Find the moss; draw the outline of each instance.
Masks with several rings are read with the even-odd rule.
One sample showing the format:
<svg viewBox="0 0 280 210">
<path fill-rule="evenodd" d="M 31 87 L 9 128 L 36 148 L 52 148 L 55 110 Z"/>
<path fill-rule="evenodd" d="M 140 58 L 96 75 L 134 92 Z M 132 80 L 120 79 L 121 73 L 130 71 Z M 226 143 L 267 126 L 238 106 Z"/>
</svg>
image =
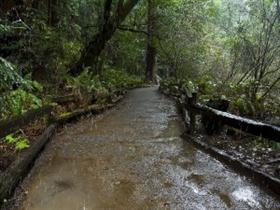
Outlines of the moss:
<svg viewBox="0 0 280 210">
<path fill-rule="evenodd" d="M 60 118 L 64 118 L 72 115 L 73 112 L 64 112 L 66 113 L 62 113 L 59 117 Z"/>
</svg>

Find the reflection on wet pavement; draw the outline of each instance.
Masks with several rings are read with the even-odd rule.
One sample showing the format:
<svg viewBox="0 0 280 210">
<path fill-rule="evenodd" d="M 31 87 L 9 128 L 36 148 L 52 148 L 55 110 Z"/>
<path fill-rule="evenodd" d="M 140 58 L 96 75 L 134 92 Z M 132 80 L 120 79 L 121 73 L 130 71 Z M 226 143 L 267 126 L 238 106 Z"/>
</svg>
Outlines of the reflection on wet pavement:
<svg viewBox="0 0 280 210">
<path fill-rule="evenodd" d="M 243 177 L 228 169 L 219 162 L 181 139 L 180 135 L 184 129 L 183 123 L 177 114 L 174 102 L 159 94 L 155 87 L 132 90 L 127 98 L 114 110 L 100 119 L 90 118 L 64 128 L 62 132 L 55 137 L 33 169 L 29 178 L 25 181 L 24 186 L 28 193 L 27 197 L 22 205 L 22 210 L 120 210 L 193 209 L 280 209 L 280 204 L 278 200 L 259 188 Z"/>
</svg>

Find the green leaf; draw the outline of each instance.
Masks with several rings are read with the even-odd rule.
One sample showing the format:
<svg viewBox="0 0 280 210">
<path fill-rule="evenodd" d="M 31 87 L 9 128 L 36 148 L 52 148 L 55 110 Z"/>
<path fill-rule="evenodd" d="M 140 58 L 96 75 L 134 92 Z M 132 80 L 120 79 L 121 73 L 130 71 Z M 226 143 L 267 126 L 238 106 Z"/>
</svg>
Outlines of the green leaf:
<svg viewBox="0 0 280 210">
<path fill-rule="evenodd" d="M 24 138 L 20 138 L 16 144 L 15 148 L 17 149 L 15 150 L 21 151 L 22 150 L 30 147 L 28 139 Z"/>
<path fill-rule="evenodd" d="M 13 143 L 17 142 L 17 138 L 12 135 L 14 134 L 10 134 L 5 137 L 5 141 L 9 143 L 9 144 L 13 144 Z"/>
</svg>

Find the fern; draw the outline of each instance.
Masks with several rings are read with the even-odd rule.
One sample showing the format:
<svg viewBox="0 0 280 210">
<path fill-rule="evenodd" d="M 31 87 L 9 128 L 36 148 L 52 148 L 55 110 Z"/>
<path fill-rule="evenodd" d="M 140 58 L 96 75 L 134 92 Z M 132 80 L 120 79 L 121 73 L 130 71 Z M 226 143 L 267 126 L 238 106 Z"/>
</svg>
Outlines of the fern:
<svg viewBox="0 0 280 210">
<path fill-rule="evenodd" d="M 20 151 L 30 147 L 29 140 L 27 138 L 20 136 L 16 136 L 12 134 L 10 134 L 6 136 L 4 140 L 9 144 L 13 145 L 17 151 Z"/>
</svg>

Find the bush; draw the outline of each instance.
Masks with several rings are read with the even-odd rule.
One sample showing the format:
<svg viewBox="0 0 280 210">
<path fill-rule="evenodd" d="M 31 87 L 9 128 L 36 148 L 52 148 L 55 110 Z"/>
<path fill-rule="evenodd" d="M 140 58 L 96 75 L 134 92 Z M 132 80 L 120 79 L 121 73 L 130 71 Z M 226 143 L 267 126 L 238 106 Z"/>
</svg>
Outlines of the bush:
<svg viewBox="0 0 280 210">
<path fill-rule="evenodd" d="M 30 109 L 38 108 L 38 107 L 42 106 L 42 100 L 34 94 L 40 93 L 42 91 L 43 87 L 38 83 L 29 79 L 23 78 L 20 76 L 16 70 L 16 66 L 12 64 L 6 60 L 0 57 L 0 115 L 0 119 L 4 119 L 11 116 L 15 115 L 19 115 L 25 112 Z"/>
<path fill-rule="evenodd" d="M 0 97 L 0 118 L 3 119 L 15 115 L 20 115 L 29 110 L 32 109 L 38 108 L 42 106 L 42 100 L 33 94 L 22 89 L 16 89 L 18 90 L 11 91 L 6 94 L 5 95 Z"/>
<path fill-rule="evenodd" d="M 108 95 L 110 91 L 113 91 L 120 88 L 128 88 L 136 86 L 143 84 L 143 79 L 139 77 L 134 75 L 130 75 L 123 71 L 111 69 L 104 70 L 101 75 L 95 75 L 89 71 L 91 69 L 87 69 L 81 73 L 78 77 L 67 77 L 67 83 L 73 88 L 76 93 L 85 99 L 90 99 L 92 95 L 99 96 L 103 96 Z"/>
<path fill-rule="evenodd" d="M 16 72 L 16 66 L 4 59 L 5 58 L 0 57 L 0 93 L 4 92 L 8 90 L 11 90 L 13 86 L 13 84 L 18 84 L 22 83 L 22 79 L 23 80 L 20 75 Z"/>
<path fill-rule="evenodd" d="M 122 88 L 126 88 L 138 86 L 144 83 L 144 79 L 138 76 L 134 75 L 130 75 L 124 71 L 112 69 L 106 69 L 101 75 L 101 79 L 102 83 L 106 88 L 110 90 L 113 89 Z"/>
<path fill-rule="evenodd" d="M 199 91 L 200 94 L 204 96 L 209 96 L 205 98 L 211 99 L 211 96 L 217 95 L 218 89 L 218 85 L 214 78 L 213 77 L 208 75 L 205 75 L 196 81 Z"/>
<path fill-rule="evenodd" d="M 184 79 L 183 78 L 180 82 L 180 86 L 182 90 L 183 89 L 188 95 L 189 96 L 191 96 L 191 94 L 197 92 L 199 88 L 198 89 L 198 85 L 194 82 L 190 80 Z"/>
<path fill-rule="evenodd" d="M 78 95 L 83 96 L 84 96 L 88 94 L 98 94 L 101 92 L 106 92 L 105 88 L 103 87 L 98 75 L 94 75 L 88 70 L 90 69 L 86 69 L 77 77 L 68 77 L 67 80 L 68 85 L 70 85 Z"/>
</svg>

